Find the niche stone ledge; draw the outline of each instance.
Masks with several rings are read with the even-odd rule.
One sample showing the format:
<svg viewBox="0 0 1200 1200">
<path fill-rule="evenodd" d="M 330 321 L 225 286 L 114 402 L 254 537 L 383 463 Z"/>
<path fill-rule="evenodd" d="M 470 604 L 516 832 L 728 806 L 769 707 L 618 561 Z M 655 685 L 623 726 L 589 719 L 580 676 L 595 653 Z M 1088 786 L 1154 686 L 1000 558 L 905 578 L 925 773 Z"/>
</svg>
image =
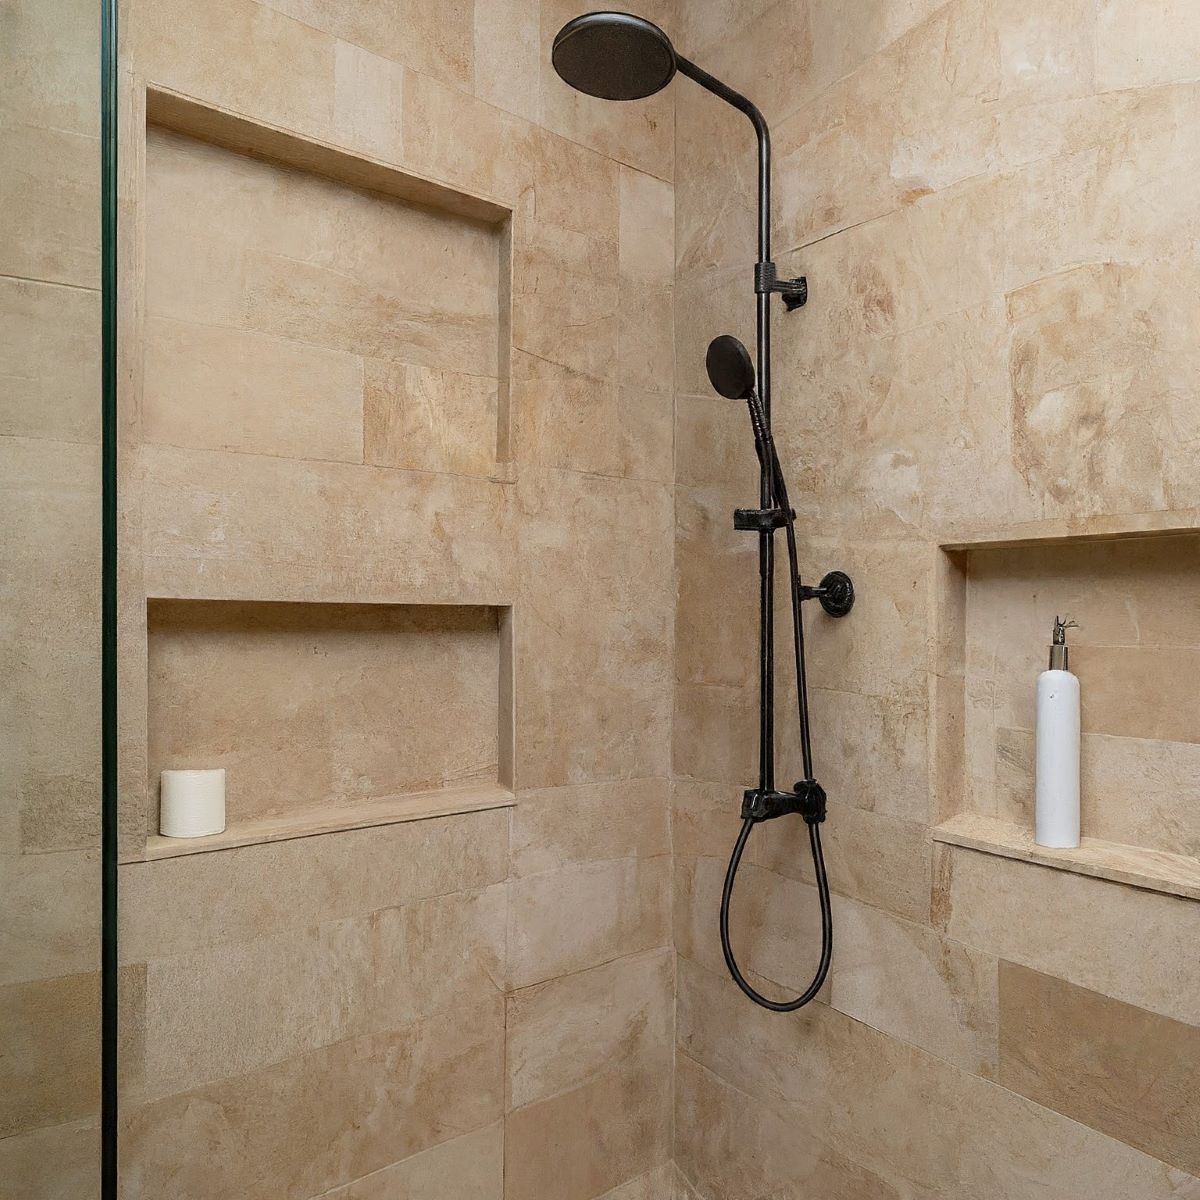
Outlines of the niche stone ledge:
<svg viewBox="0 0 1200 1200">
<path fill-rule="evenodd" d="M 1200 858 L 1115 843 L 1083 836 L 1079 848 L 1055 849 L 1037 845 L 1029 829 L 1014 823 L 973 813 L 961 813 L 931 830 L 934 841 L 1083 875 L 1200 901 Z"/>
</svg>

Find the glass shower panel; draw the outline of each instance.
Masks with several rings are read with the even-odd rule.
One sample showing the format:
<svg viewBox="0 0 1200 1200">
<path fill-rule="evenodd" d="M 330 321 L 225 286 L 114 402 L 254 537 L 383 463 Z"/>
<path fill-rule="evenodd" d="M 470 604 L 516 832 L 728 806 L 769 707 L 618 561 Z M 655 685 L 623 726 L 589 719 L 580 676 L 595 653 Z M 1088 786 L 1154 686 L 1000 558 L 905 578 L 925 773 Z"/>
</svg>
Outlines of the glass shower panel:
<svg viewBox="0 0 1200 1200">
<path fill-rule="evenodd" d="M 100 4 L 95 0 L 4 0 L 0 5 L 0 987 L 0 1192 L 9 1200 L 96 1200 L 100 1189 L 101 952 L 101 333 Z"/>
</svg>

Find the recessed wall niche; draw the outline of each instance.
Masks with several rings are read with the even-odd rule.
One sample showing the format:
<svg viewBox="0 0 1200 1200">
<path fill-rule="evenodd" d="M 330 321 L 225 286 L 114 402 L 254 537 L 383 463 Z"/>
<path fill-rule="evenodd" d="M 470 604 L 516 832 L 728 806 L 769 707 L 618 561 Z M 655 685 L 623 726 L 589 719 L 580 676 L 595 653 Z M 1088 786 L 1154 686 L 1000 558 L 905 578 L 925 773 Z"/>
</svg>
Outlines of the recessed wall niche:
<svg viewBox="0 0 1200 1200">
<path fill-rule="evenodd" d="M 504 225 L 464 199 L 346 157 L 327 162 L 302 142 L 271 143 L 269 149 L 318 166 L 323 173 L 239 150 L 269 135 L 214 116 L 199 117 L 176 101 L 167 111 L 209 131 L 210 126 L 234 148 L 152 124 L 147 128 L 143 438 L 149 444 L 476 475 L 492 475 L 507 457 L 507 238 Z M 343 168 L 351 180 L 411 191 L 425 203 L 328 176 Z"/>
<path fill-rule="evenodd" d="M 345 605 L 153 599 L 148 606 L 148 850 L 151 856 L 187 852 L 204 844 L 227 845 L 403 818 L 417 796 L 422 814 L 438 810 L 439 796 L 453 811 L 493 803 L 511 786 L 511 687 L 509 610 L 482 606 Z M 227 835 L 191 842 L 156 837 L 158 778 L 163 768 L 225 767 L 227 774 Z"/>
<path fill-rule="evenodd" d="M 946 557 L 937 671 L 939 760 L 939 839 L 1028 858 L 1200 898 L 1200 565 L 1200 533 L 954 547 Z M 1071 667 L 1081 682 L 1081 849 L 1053 852 L 1033 845 L 1035 688 L 1037 675 L 1045 669 L 1054 615 L 1071 615 L 1080 625 L 1070 633 Z"/>
</svg>

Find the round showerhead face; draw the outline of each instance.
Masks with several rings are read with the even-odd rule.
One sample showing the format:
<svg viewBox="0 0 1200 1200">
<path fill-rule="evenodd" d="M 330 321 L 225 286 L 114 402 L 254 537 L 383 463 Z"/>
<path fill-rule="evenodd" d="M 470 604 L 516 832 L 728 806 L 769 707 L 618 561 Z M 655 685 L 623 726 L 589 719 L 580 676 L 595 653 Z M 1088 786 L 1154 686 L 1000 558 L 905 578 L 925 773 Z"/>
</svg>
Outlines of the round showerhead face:
<svg viewBox="0 0 1200 1200">
<path fill-rule="evenodd" d="M 557 34 L 552 47 L 552 65 L 566 84 L 588 95 L 609 100 L 637 100 L 653 95 L 669 84 L 676 71 L 676 57 L 671 42 L 663 31 L 645 19 L 621 12 L 592 12 L 571 20 Z"/>
<path fill-rule="evenodd" d="M 743 400 L 750 398 L 755 386 L 755 369 L 749 353 L 743 343 L 733 335 L 720 335 L 710 342 L 706 355 L 706 368 L 709 379 L 715 391 L 726 399 Z"/>
</svg>

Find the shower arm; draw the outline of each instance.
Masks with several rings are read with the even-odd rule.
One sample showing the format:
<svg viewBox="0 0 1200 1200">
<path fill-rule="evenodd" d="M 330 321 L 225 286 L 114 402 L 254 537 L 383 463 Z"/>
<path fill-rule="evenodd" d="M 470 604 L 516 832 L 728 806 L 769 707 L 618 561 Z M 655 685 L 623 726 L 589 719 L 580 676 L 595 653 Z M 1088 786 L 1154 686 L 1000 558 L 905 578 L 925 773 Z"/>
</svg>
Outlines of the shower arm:
<svg viewBox="0 0 1200 1200">
<path fill-rule="evenodd" d="M 768 433 L 771 420 L 771 395 L 770 296 L 779 291 L 789 312 L 807 302 L 807 282 L 803 277 L 779 281 L 771 254 L 771 152 L 769 127 L 761 111 L 753 102 L 681 55 L 676 57 L 678 71 L 745 115 L 754 127 L 758 153 L 758 253 L 754 271 L 754 288 L 756 296 L 756 344 L 758 399 Z M 759 792 L 764 795 L 774 792 L 774 528 L 759 531 L 760 617 Z M 762 459 L 760 474 L 760 508 L 764 511 L 772 509 L 775 490 L 770 462 Z"/>
</svg>

